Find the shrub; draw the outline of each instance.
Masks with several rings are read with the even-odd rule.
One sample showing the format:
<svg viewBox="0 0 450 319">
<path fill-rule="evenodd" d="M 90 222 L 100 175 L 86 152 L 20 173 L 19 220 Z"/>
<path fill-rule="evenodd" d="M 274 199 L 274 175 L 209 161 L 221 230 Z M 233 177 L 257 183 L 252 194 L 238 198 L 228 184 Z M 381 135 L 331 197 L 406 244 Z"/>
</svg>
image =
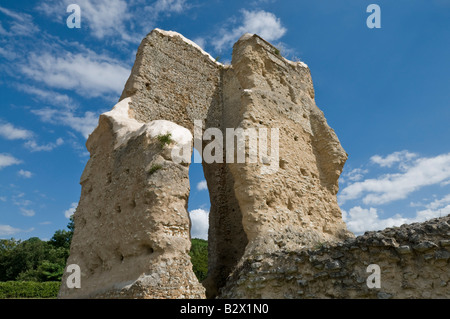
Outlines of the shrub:
<svg viewBox="0 0 450 319">
<path fill-rule="evenodd" d="M 59 282 L 43 282 L 21 281 L 9 281 L 5 282 L 0 282 L 0 299 L 13 298 L 57 298 L 57 297 L 61 283 Z"/>
</svg>

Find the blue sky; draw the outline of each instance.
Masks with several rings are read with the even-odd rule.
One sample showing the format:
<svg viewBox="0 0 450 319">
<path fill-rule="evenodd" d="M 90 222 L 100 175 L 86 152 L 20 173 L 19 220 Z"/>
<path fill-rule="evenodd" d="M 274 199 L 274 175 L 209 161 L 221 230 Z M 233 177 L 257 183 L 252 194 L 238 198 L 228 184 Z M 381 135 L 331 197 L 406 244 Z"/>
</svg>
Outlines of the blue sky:
<svg viewBox="0 0 450 319">
<path fill-rule="evenodd" d="M 356 233 L 450 214 L 450 75 L 450 4 L 449 0 L 409 1 L 368 1 L 358 0 L 286 1 L 266 0 L 244 1 L 132 0 L 70 0 L 30 1 L 0 0 L 0 238 L 26 239 L 35 236 L 48 240 L 57 229 L 64 229 L 79 200 L 81 188 L 78 182 L 89 155 L 84 145 L 89 133 L 95 128 L 99 114 L 111 109 L 117 101 L 132 67 L 137 48 L 142 38 L 155 27 L 179 32 L 225 63 L 230 62 L 232 45 L 244 32 L 257 33 L 280 48 L 283 55 L 290 59 L 303 61 L 310 67 L 316 93 L 316 103 L 323 110 L 330 125 L 336 132 L 349 157 L 340 180 L 339 202 L 349 229 Z M 189 205 L 194 226 L 193 237 L 205 237 L 209 204 L 208 193 L 204 186 L 201 165 L 193 163 L 191 167 L 191 195 Z M 373 2 L 381 8 L 381 29 L 371 29 L 366 26 L 367 6 Z M 81 29 L 68 29 L 66 7 L 73 2 L 81 7 Z"/>
</svg>

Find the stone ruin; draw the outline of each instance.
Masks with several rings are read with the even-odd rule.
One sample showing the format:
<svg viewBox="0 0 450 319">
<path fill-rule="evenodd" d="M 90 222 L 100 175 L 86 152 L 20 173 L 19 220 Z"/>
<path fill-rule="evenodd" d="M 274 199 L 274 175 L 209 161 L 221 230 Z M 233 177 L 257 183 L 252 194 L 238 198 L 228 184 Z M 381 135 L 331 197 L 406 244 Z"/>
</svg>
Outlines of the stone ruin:
<svg viewBox="0 0 450 319">
<path fill-rule="evenodd" d="M 178 33 L 156 29 L 144 38 L 136 54 L 136 60 L 119 102 L 111 111 L 101 115 L 98 125 L 86 143 L 91 156 L 81 177 L 81 198 L 74 217 L 75 227 L 68 263 L 79 265 L 81 272 L 81 288 L 69 289 L 65 283 L 69 274 L 63 276 L 59 298 L 70 298 L 354 298 L 448 296 L 450 227 L 448 217 L 431 224 L 390 229 L 356 238 L 347 230 L 337 203 L 338 180 L 347 157 L 334 131 L 329 127 L 322 111 L 316 106 L 310 70 L 304 63 L 290 61 L 282 57 L 277 49 L 257 35 L 245 34 L 234 44 L 231 65 L 222 65 L 195 44 Z M 187 206 L 190 188 L 188 171 L 193 146 L 201 152 L 211 141 L 200 137 L 210 128 L 219 129 L 226 138 L 228 128 L 278 129 L 277 165 L 272 173 L 262 174 L 264 168 L 273 167 L 273 153 L 269 161 L 261 157 L 255 162 L 226 161 L 227 155 L 234 159 L 236 150 L 223 149 L 223 161 L 202 161 L 211 201 L 208 240 L 208 278 L 201 284 L 194 275 L 190 258 L 190 222 Z M 376 262 L 394 278 L 387 288 L 371 290 L 366 287 L 366 266 Z M 196 132 L 195 120 L 201 122 L 201 132 Z M 427 227 L 431 227 L 433 236 L 428 235 Z"/>
</svg>

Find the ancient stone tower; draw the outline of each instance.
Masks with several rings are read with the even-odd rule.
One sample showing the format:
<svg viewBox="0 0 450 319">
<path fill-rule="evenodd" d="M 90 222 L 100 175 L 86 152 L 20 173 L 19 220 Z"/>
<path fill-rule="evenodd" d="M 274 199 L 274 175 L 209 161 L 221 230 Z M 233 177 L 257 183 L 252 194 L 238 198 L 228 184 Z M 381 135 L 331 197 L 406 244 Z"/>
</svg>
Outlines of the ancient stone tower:
<svg viewBox="0 0 450 319">
<path fill-rule="evenodd" d="M 68 264 L 78 264 L 81 270 L 81 288 L 71 289 L 65 285 L 68 274 L 64 275 L 60 298 L 200 298 L 222 296 L 243 297 L 255 296 L 243 289 L 238 273 L 244 273 L 249 261 L 262 261 L 265 256 L 314 247 L 321 243 L 337 243 L 354 236 L 346 230 L 337 202 L 338 180 L 347 156 L 333 130 L 328 126 L 324 116 L 315 103 L 310 70 L 304 63 L 285 60 L 275 47 L 256 35 L 244 34 L 234 46 L 231 65 L 223 65 L 217 62 L 195 44 L 177 33 L 154 29 L 142 42 L 137 53 L 136 60 L 119 102 L 111 111 L 101 115 L 98 126 L 88 139 L 87 146 L 91 156 L 81 177 L 82 194 L 75 216 L 75 229 Z M 228 129 L 278 129 L 278 136 L 267 136 L 272 143 L 276 137 L 279 145 L 273 154 L 254 162 L 227 161 L 229 149 L 223 150 L 223 161 L 202 162 L 211 202 L 209 218 L 209 262 L 208 277 L 202 285 L 194 275 L 188 253 L 190 248 L 190 222 L 187 206 L 189 193 L 188 164 L 194 144 L 201 151 L 212 141 L 201 137 L 210 128 L 219 129 L 226 138 Z M 195 132 L 195 121 L 201 124 L 201 132 Z M 281 292 L 274 297 L 287 297 Z M 261 173 L 269 166 L 273 170 Z M 246 143 L 245 150 L 251 152 Z"/>
</svg>

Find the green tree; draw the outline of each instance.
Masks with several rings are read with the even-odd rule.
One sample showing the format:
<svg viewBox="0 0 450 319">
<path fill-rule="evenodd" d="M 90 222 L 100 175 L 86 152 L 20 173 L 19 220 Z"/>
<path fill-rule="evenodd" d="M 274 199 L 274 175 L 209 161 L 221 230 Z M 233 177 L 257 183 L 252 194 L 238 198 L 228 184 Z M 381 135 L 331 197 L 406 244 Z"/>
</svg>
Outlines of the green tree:
<svg viewBox="0 0 450 319">
<path fill-rule="evenodd" d="M 13 238 L 9 239 L 0 239 L 0 281 L 5 281 L 9 280 L 9 276 L 8 276 L 11 263 L 12 256 L 14 252 L 15 247 L 21 242 L 19 241 L 18 241 Z"/>
<path fill-rule="evenodd" d="M 208 264 L 208 243 L 206 240 L 195 238 L 191 239 L 191 249 L 189 254 L 191 257 L 191 261 L 193 265 L 193 270 L 195 274 L 200 282 L 204 280 L 207 276 Z"/>
<path fill-rule="evenodd" d="M 49 241 L 43 241 L 36 237 L 30 238 L 24 241 L 16 240 L 12 238 L 10 240 L 4 239 L 0 240 L 0 281 L 14 281 L 18 280 L 25 281 L 60 281 L 65 267 L 66 261 L 69 255 L 70 247 L 74 229 L 73 219 L 71 218 L 66 230 L 57 230 Z"/>
<path fill-rule="evenodd" d="M 73 215 L 71 217 L 70 215 L 70 220 L 67 226 L 67 227 L 72 234 L 72 236 L 75 228 L 75 227 Z"/>
<path fill-rule="evenodd" d="M 49 242 L 52 246 L 57 247 L 61 247 L 69 249 L 72 237 L 73 232 L 65 230 L 57 230 Z"/>
<path fill-rule="evenodd" d="M 15 280 L 21 272 L 24 272 L 28 270 L 36 269 L 43 260 L 45 260 L 46 251 L 48 248 L 47 242 L 43 241 L 36 237 L 33 237 L 20 243 L 15 247 L 10 259 L 10 263 L 7 272 L 8 280 Z"/>
<path fill-rule="evenodd" d="M 45 260 L 39 266 L 37 270 L 39 278 L 39 281 L 60 281 L 64 272 L 64 269 L 65 265 L 60 263 L 55 263 Z"/>
</svg>

